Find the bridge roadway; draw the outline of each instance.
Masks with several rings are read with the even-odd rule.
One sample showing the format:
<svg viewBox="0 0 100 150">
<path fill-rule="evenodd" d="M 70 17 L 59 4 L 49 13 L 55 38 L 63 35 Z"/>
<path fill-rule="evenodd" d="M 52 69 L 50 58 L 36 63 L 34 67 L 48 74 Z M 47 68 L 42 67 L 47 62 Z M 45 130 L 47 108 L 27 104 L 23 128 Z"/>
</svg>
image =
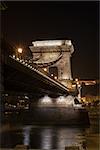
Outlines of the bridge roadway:
<svg viewBox="0 0 100 150">
<path fill-rule="evenodd" d="M 25 61 L 10 55 L 11 56 L 6 56 L 4 63 L 4 85 L 5 91 L 10 91 L 21 92 L 32 93 L 33 95 L 35 94 L 46 95 L 44 94 L 53 95 L 59 95 L 66 94 L 66 95 L 70 94 L 69 88 L 68 90 L 64 85 L 60 83 L 55 80 L 54 80 L 49 77 L 25 62 Z"/>
</svg>

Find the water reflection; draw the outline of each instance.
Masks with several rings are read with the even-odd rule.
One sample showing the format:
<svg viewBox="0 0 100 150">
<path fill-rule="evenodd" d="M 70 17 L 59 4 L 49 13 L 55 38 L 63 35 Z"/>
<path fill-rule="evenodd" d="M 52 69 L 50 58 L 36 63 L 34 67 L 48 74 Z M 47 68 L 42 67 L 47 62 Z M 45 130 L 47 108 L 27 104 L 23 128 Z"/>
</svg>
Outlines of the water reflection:
<svg viewBox="0 0 100 150">
<path fill-rule="evenodd" d="M 81 145 L 84 140 L 85 140 L 84 133 L 85 130 L 83 129 L 74 128 L 62 127 L 33 127 L 32 129 L 32 126 L 26 126 L 23 131 L 24 131 L 23 133 L 24 137 L 23 144 L 28 145 L 32 148 L 45 149 L 45 150 L 56 149 L 64 150 L 65 148 L 65 146 L 77 145 Z M 38 142 L 39 141 L 41 142 Z"/>
<path fill-rule="evenodd" d="M 40 134 L 41 136 L 40 135 L 41 141 L 41 149 L 52 149 L 52 144 L 53 140 L 52 142 L 53 134 L 53 129 L 51 128 L 46 128 L 42 129 L 42 130 Z"/>
<path fill-rule="evenodd" d="M 23 127 L 23 138 L 24 136 L 23 143 L 25 145 L 30 145 L 30 136 L 31 128 L 33 127 L 29 126 L 25 126 L 27 127 Z"/>
<path fill-rule="evenodd" d="M 89 136 L 89 131 L 90 129 L 81 128 L 77 127 L 73 127 L 49 126 L 33 126 L 35 125 L 29 126 L 30 125 L 22 126 L 14 126 L 14 128 L 11 124 L 11 128 L 6 126 L 4 127 L 8 127 L 5 130 L 3 129 L 0 134 L 1 134 L 0 136 L 2 137 L 0 146 L 3 148 L 13 148 L 18 144 L 22 144 L 27 145 L 32 149 L 39 149 L 52 150 L 50 149 L 64 150 L 65 148 L 65 146 L 78 145 L 82 147 L 82 144 L 85 142 L 90 148 L 94 144 L 90 143 L 90 139 L 91 140 L 90 136 L 92 137 L 92 132 Z M 94 150 L 100 150 L 98 148 L 98 142 L 95 142 L 96 139 L 97 141 L 97 137 L 94 141 L 96 145 L 93 146 L 97 149 L 94 149 Z M 93 150 L 91 149 L 88 148 L 88 150 Z M 13 127 L 13 131 L 12 128 L 12 126 Z M 93 134 L 94 136 L 94 133 Z"/>
</svg>

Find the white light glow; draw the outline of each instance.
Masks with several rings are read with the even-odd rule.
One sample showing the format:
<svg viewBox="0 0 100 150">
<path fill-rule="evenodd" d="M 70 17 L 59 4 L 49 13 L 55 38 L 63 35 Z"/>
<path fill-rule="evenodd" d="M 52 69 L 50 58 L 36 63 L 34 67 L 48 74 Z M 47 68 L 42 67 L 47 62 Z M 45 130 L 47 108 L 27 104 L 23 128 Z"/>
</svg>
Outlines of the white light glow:
<svg viewBox="0 0 100 150">
<path fill-rule="evenodd" d="M 53 77 L 53 74 L 50 75 Z"/>
<path fill-rule="evenodd" d="M 15 58 L 15 55 L 13 55 L 13 58 Z"/>
<path fill-rule="evenodd" d="M 44 71 L 47 71 L 47 68 L 44 68 Z"/>
<path fill-rule="evenodd" d="M 26 66 L 29 64 L 25 63 Z"/>
<path fill-rule="evenodd" d="M 29 99 L 29 97 L 27 96 L 24 97 L 27 99 Z"/>
<path fill-rule="evenodd" d="M 22 60 L 19 61 L 22 62 Z"/>
<path fill-rule="evenodd" d="M 75 86 L 76 88 L 76 84 L 72 84 L 73 89 Z"/>
<path fill-rule="evenodd" d="M 22 51 L 22 48 L 18 48 L 18 52 L 21 53 L 22 53 L 23 49 Z"/>
<path fill-rule="evenodd" d="M 76 105 L 74 101 L 75 97 L 71 95 L 65 96 L 59 96 L 59 97 L 55 99 L 55 102 L 53 98 L 51 98 L 47 95 L 43 97 L 44 98 L 39 99 L 38 106 L 41 107 L 39 106 L 46 107 L 54 107 L 52 106 L 57 107 L 78 107 L 76 106 L 81 107 L 81 104 L 77 105 L 77 103 Z"/>
<path fill-rule="evenodd" d="M 66 100 L 64 96 L 60 96 L 59 99 L 58 97 L 56 103 L 61 105 L 63 105 L 61 104 L 66 105 Z"/>
<path fill-rule="evenodd" d="M 79 85 L 78 83 L 78 87 L 81 87 L 80 83 Z"/>
<path fill-rule="evenodd" d="M 44 150 L 48 150 L 52 149 L 52 128 L 48 129 L 50 128 L 44 128 L 43 128 L 41 133 L 40 131 L 41 139 L 41 149 Z"/>
<path fill-rule="evenodd" d="M 76 78 L 75 80 L 77 83 L 78 79 L 78 78 Z"/>
<path fill-rule="evenodd" d="M 74 97 L 70 95 L 66 97 L 62 96 L 58 97 L 56 101 L 56 104 L 59 105 L 70 106 L 68 105 L 73 106 L 74 104 Z"/>
<path fill-rule="evenodd" d="M 57 79 L 57 76 L 55 76 L 54 79 Z"/>
<path fill-rule="evenodd" d="M 48 104 L 52 104 L 52 99 L 46 95 L 47 96 L 45 96 L 39 100 L 39 104 L 47 105 Z"/>
<path fill-rule="evenodd" d="M 23 141 L 24 145 L 30 145 L 30 138 L 31 126 L 27 126 L 23 128 L 23 134 L 24 138 Z"/>
<path fill-rule="evenodd" d="M 65 43 L 63 42 L 66 40 L 50 40 L 46 41 L 36 41 L 31 43 L 35 46 L 34 47 L 50 46 L 60 46 Z"/>
<path fill-rule="evenodd" d="M 72 45 L 71 40 L 66 40 L 65 43 L 66 45 L 71 46 Z"/>
</svg>

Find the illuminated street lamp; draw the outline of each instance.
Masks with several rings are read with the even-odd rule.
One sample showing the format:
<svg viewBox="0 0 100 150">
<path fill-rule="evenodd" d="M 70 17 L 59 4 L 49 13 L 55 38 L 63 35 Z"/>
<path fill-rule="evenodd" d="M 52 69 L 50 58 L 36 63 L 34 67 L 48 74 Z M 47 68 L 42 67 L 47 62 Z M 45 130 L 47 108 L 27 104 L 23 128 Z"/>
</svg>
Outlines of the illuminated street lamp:
<svg viewBox="0 0 100 150">
<path fill-rule="evenodd" d="M 20 53 L 21 54 L 23 50 L 22 48 L 18 48 L 18 53 Z"/>
<path fill-rule="evenodd" d="M 21 60 L 21 55 L 23 51 L 23 49 L 22 48 L 18 48 L 17 52 L 18 50 L 18 55 L 20 58 Z"/>
</svg>

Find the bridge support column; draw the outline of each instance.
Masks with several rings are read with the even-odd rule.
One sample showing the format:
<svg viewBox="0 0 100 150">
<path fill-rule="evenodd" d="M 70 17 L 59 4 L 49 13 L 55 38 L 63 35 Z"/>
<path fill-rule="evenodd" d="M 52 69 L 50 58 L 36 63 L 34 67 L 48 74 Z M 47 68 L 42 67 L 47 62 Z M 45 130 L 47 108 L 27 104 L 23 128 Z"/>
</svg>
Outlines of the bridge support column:
<svg viewBox="0 0 100 150">
<path fill-rule="evenodd" d="M 58 79 L 61 83 L 70 88 L 71 88 L 72 75 L 71 72 L 71 64 L 70 60 L 71 56 L 70 52 L 63 52 L 63 54 L 62 59 L 58 62 L 60 63 L 56 65 L 59 66 L 58 69 Z"/>
<path fill-rule="evenodd" d="M 67 80 L 65 79 L 70 80 L 72 80 L 71 69 L 70 60 L 70 56 L 71 56 L 69 52 L 65 53 L 64 53 L 62 58 L 61 61 L 59 61 L 58 67 L 59 65 L 58 70 L 58 79 L 61 80 Z"/>
</svg>

